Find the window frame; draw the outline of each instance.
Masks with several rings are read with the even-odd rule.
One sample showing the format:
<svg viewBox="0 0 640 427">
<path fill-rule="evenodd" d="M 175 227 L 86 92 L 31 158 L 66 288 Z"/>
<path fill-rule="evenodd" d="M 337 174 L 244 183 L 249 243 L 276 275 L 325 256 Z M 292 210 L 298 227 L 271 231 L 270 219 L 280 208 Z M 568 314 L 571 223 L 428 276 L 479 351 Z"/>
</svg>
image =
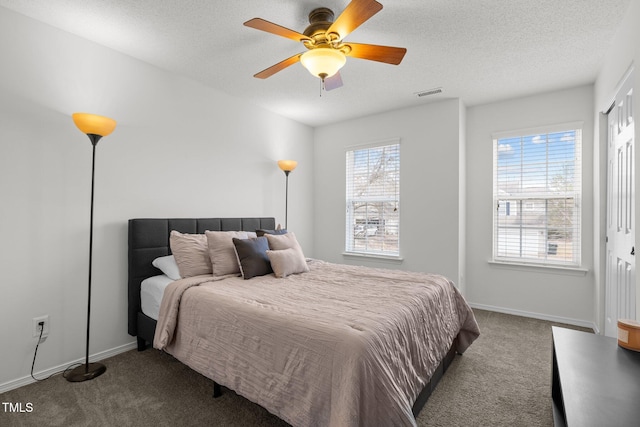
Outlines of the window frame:
<svg viewBox="0 0 640 427">
<path fill-rule="evenodd" d="M 392 138 L 383 140 L 352 146 L 345 147 L 345 239 L 343 255 L 354 256 L 371 257 L 390 260 L 401 260 L 400 253 L 400 221 L 401 223 L 400 196 L 401 166 L 401 143 L 400 138 Z M 389 146 L 396 147 L 398 160 L 396 169 L 393 173 L 397 175 L 394 182 L 395 192 L 391 197 L 362 198 L 362 199 L 351 197 L 350 190 L 350 185 L 352 185 L 352 176 L 350 173 L 350 154 L 359 151 L 375 149 Z M 362 249 L 356 247 L 354 233 L 355 235 L 355 225 L 356 219 L 352 208 L 353 203 L 358 200 L 362 202 L 393 203 L 397 214 L 397 225 L 394 225 L 397 244 L 397 251 L 382 250 L 382 251 L 369 248 Z M 385 220 L 383 213 L 383 218 L 378 218 L 378 220 Z M 364 239 L 368 239 L 367 232 Z"/>
<path fill-rule="evenodd" d="M 493 157 L 492 171 L 493 175 L 492 202 L 493 211 L 492 222 L 492 256 L 491 263 L 517 264 L 535 267 L 570 269 L 581 269 L 583 254 L 582 248 L 583 236 L 582 226 L 584 213 L 582 207 L 584 179 L 583 168 L 583 122 L 570 122 L 559 124 L 501 132 L 492 134 Z M 564 132 L 576 132 L 574 148 L 573 190 L 562 193 L 545 191 L 527 195 L 523 193 L 513 197 L 506 197 L 500 193 L 498 177 L 499 171 L 498 159 L 501 140 L 517 138 L 521 138 L 521 143 L 526 138 L 539 135 L 544 136 Z M 501 225 L 499 219 L 501 209 L 520 212 L 525 205 L 534 205 L 536 200 L 544 201 L 545 222 L 543 226 L 538 226 L 544 233 L 545 256 L 537 258 L 528 256 L 523 256 L 521 251 L 519 256 L 501 255 L 500 236 L 500 229 L 510 228 L 508 225 Z M 572 260 L 555 260 L 549 258 L 549 231 L 554 228 L 549 223 L 549 200 L 566 200 L 573 199 L 572 210 L 572 221 L 575 225 L 571 228 L 572 232 L 577 233 L 577 237 L 572 238 Z M 523 239 L 522 230 L 533 230 L 537 226 L 524 226 L 520 222 L 520 229 L 519 246 L 523 246 Z M 499 201 L 507 201 L 504 207 L 499 206 Z M 545 166 L 549 166 L 550 160 L 546 159 Z M 506 248 L 502 247 L 502 251 L 506 252 Z M 521 159 L 520 166 L 525 162 Z"/>
</svg>

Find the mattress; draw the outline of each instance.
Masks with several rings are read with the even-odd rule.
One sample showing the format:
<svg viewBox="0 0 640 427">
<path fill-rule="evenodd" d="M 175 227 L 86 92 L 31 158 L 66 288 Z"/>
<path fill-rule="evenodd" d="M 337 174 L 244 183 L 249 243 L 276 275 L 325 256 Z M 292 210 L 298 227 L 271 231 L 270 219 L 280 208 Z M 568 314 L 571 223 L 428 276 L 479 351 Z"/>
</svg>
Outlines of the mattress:
<svg viewBox="0 0 640 427">
<path fill-rule="evenodd" d="M 156 276 L 150 277 L 142 281 L 140 294 L 141 298 L 141 309 L 144 314 L 156 320 L 158 319 L 161 303 L 165 288 L 174 281 L 166 275 L 158 275 Z"/>
</svg>

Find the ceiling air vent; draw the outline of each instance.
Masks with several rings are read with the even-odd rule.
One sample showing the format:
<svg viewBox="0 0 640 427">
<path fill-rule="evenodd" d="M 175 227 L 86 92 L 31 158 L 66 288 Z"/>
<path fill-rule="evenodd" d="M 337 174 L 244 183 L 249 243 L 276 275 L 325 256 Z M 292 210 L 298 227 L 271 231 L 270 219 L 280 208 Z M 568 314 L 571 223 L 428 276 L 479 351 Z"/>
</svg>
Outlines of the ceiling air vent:
<svg viewBox="0 0 640 427">
<path fill-rule="evenodd" d="M 418 97 L 420 98 L 421 97 L 433 95 L 438 94 L 443 92 L 442 87 L 438 87 L 438 88 L 431 89 L 413 93 Z"/>
</svg>

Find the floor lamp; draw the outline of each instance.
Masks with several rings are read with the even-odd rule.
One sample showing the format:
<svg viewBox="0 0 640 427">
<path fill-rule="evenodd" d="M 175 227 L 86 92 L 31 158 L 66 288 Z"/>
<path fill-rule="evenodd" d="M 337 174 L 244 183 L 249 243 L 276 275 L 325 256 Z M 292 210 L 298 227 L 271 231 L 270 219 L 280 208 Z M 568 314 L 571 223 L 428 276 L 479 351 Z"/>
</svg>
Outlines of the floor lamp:
<svg viewBox="0 0 640 427">
<path fill-rule="evenodd" d="M 278 163 L 279 168 L 285 172 L 286 178 L 286 188 L 285 211 L 285 229 L 287 229 L 288 203 L 288 179 L 290 172 L 294 170 L 297 165 L 297 161 L 293 160 L 279 160 Z"/>
<path fill-rule="evenodd" d="M 116 122 L 112 119 L 102 116 L 84 113 L 74 113 L 72 116 L 74 122 L 79 129 L 89 137 L 93 148 L 92 159 L 91 195 L 90 222 L 89 255 L 88 292 L 87 317 L 86 342 L 86 354 L 85 363 L 73 369 L 66 375 L 66 379 L 71 382 L 80 382 L 93 379 L 103 374 L 106 370 L 106 366 L 99 363 L 89 363 L 90 314 L 91 308 L 91 290 L 92 268 L 93 225 L 95 162 L 96 145 L 101 138 L 110 134 L 116 128 Z"/>
</svg>

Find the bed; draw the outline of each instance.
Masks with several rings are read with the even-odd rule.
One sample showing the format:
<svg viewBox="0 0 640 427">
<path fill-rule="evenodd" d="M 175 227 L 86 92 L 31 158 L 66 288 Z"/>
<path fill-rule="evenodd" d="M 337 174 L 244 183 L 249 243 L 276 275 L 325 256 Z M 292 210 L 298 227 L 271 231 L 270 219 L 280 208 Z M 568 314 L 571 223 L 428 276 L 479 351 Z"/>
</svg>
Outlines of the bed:
<svg viewBox="0 0 640 427">
<path fill-rule="evenodd" d="M 250 231 L 275 228 L 275 218 L 197 218 L 191 219 L 133 219 L 129 221 L 129 334 L 137 337 L 139 351 L 152 344 L 214 381 L 214 397 L 220 394 L 222 385 L 253 401 L 294 426 L 326 425 L 330 426 L 415 425 L 415 418 L 456 354 L 464 351 L 480 334 L 472 312 L 453 284 L 444 276 L 325 263 L 320 260 L 307 259 L 308 272 L 280 278 L 268 274 L 244 280 L 236 275 L 219 280 L 203 275 L 170 281 L 162 298 L 159 317 L 145 314 L 141 298 L 142 282 L 162 274 L 151 264 L 154 260 L 171 254 L 169 237 L 172 230 L 199 235 L 207 231 Z"/>
</svg>

